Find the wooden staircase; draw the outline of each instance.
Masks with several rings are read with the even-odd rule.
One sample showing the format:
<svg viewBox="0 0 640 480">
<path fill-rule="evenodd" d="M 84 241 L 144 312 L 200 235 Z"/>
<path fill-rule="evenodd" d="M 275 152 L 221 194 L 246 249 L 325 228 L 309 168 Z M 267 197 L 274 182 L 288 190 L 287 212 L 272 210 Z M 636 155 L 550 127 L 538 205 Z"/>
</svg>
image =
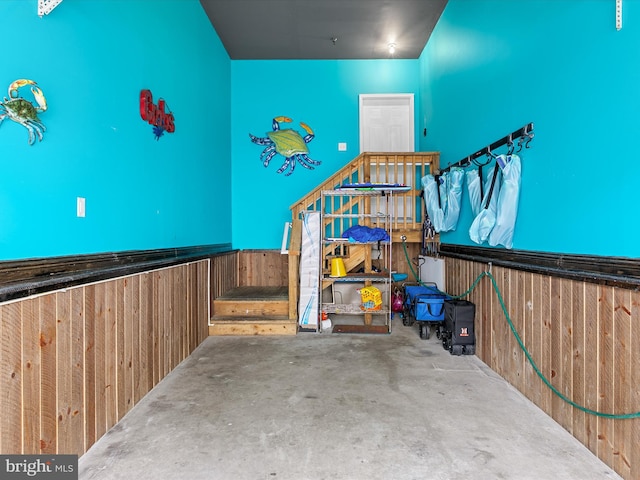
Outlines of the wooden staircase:
<svg viewBox="0 0 640 480">
<path fill-rule="evenodd" d="M 276 260 L 261 251 L 243 251 L 230 256 L 228 265 L 220 269 L 219 278 L 213 279 L 213 285 L 221 285 L 222 289 L 213 293 L 214 297 L 212 301 L 213 313 L 209 323 L 209 335 L 296 335 L 298 323 L 299 267 L 302 215 L 306 211 L 320 210 L 321 190 L 331 190 L 346 183 L 383 182 L 412 185 L 412 191 L 394 196 L 394 211 L 390 212 L 394 219 L 392 241 L 400 243 L 402 238 L 412 258 L 419 254 L 422 241 L 422 221 L 421 178 L 439 168 L 439 154 L 435 152 L 419 152 L 415 153 L 362 153 L 349 163 L 291 206 L 292 218 L 288 256 L 280 255 L 279 251 L 271 253 L 286 260 Z M 365 261 L 366 250 L 350 245 L 351 250 L 346 268 L 350 270 Z M 392 264 L 399 273 L 408 273 L 401 268 L 406 264 L 401 247 L 394 250 Z M 360 208 L 364 211 L 379 211 L 376 205 L 360 205 L 349 203 L 342 206 L 346 209 Z M 278 271 L 276 278 L 260 279 L 256 272 L 271 272 Z M 288 286 L 239 286 L 244 285 L 281 285 L 288 282 Z M 274 267 L 274 263 L 282 267 L 282 272 Z M 328 223 L 322 228 L 332 228 Z"/>
<path fill-rule="evenodd" d="M 439 170 L 439 152 L 372 153 L 366 152 L 361 154 L 306 195 L 290 206 L 292 217 L 292 226 L 289 251 L 289 314 L 291 318 L 297 319 L 297 309 L 299 276 L 300 236 L 302 217 L 305 212 L 321 210 L 321 191 L 332 190 L 345 184 L 360 183 L 401 183 L 413 187 L 409 192 L 394 195 L 393 212 L 385 212 L 392 215 L 392 242 L 399 245 L 404 244 L 411 258 L 417 257 L 421 250 L 423 241 L 422 227 L 424 202 L 421 197 L 422 188 L 421 179 L 426 175 Z M 377 203 L 360 204 L 349 199 L 344 199 L 345 203 L 332 209 L 336 213 L 348 213 L 354 211 L 381 212 L 381 200 Z M 368 249 L 357 250 L 351 245 L 350 255 L 345 260 L 345 267 L 348 272 L 364 261 Z M 403 249 L 394 247 L 392 263 L 394 270 L 400 273 L 409 273 Z M 330 221 L 321 226 L 326 236 L 331 237 L 340 236 L 339 227 Z M 374 202 L 374 199 L 364 198 L 361 202 Z M 435 243 L 440 240 L 436 236 Z M 342 201 L 337 196 L 336 201 Z"/>
<path fill-rule="evenodd" d="M 262 287 L 246 286 L 233 289 L 213 301 L 213 309 L 214 313 L 209 324 L 209 335 L 295 335 L 297 330 L 297 320 L 289 318 L 289 303 L 287 287 Z"/>
</svg>

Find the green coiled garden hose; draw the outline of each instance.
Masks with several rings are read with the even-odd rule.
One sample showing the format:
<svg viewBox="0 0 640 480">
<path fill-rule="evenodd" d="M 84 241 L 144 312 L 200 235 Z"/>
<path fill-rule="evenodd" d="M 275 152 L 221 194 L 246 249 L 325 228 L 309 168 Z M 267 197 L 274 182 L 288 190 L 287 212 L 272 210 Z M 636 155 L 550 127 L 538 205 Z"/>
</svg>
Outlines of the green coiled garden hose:
<svg viewBox="0 0 640 480">
<path fill-rule="evenodd" d="M 569 398 L 552 385 L 538 367 L 525 346 L 510 317 L 495 279 L 489 271 L 484 271 L 475 280 L 469 289 L 461 295 L 454 296 L 447 294 L 451 298 L 459 299 L 467 296 L 474 290 L 484 276 L 490 279 L 508 324 L 519 345 L 536 374 L 551 391 L 561 399 L 575 408 L 589 414 L 601 417 L 613 419 L 625 419 L 640 418 L 640 412 L 624 414 L 614 414 L 602 412 L 588 408 L 578 404 Z M 415 279 L 421 284 L 419 277 L 414 270 L 408 254 L 405 240 L 402 243 L 407 262 Z"/>
</svg>

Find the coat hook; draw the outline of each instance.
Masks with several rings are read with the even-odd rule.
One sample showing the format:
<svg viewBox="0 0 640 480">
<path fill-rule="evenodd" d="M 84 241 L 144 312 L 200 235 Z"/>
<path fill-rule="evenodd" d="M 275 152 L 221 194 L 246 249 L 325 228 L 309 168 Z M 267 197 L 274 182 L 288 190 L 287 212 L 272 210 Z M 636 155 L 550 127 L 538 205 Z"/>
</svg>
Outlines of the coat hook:
<svg viewBox="0 0 640 480">
<path fill-rule="evenodd" d="M 534 137 L 535 134 L 532 132 L 527 135 L 528 138 L 525 144 L 525 148 L 530 148 L 530 143 Z"/>
<path fill-rule="evenodd" d="M 508 137 L 507 145 L 508 147 L 507 155 L 512 155 L 514 150 L 514 145 L 513 141 L 512 134 L 509 134 Z"/>
</svg>

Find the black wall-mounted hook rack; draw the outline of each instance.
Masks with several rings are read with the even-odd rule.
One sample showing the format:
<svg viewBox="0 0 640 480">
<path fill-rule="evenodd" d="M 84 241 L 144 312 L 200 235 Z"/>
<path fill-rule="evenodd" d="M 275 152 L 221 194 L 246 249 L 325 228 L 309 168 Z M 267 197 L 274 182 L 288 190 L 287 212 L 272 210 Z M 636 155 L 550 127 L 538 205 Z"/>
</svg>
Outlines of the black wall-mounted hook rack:
<svg viewBox="0 0 640 480">
<path fill-rule="evenodd" d="M 533 133 L 534 127 L 533 123 L 528 123 L 519 129 L 489 145 L 484 147 L 481 149 L 457 162 L 450 165 L 440 170 L 440 174 L 446 172 L 455 167 L 466 167 L 475 162 L 476 159 L 493 151 L 505 145 L 509 145 L 513 144 L 514 139 L 520 138 L 527 139 L 527 148 L 534 135 Z"/>
</svg>

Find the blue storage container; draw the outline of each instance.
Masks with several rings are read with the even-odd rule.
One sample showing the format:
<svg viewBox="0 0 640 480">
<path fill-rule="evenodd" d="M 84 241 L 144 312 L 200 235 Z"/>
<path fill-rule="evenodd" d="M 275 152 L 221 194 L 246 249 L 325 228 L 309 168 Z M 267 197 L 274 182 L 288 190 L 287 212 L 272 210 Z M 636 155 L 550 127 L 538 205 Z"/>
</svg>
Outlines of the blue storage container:
<svg viewBox="0 0 640 480">
<path fill-rule="evenodd" d="M 436 285 L 432 286 L 422 285 L 404 285 L 404 313 L 403 324 L 409 326 L 415 322 L 420 322 L 420 334 L 421 338 L 428 339 L 430 335 L 430 324 L 434 323 L 438 324 L 438 334 L 445 317 L 445 309 L 444 302 L 451 297 L 437 289 Z"/>
</svg>

